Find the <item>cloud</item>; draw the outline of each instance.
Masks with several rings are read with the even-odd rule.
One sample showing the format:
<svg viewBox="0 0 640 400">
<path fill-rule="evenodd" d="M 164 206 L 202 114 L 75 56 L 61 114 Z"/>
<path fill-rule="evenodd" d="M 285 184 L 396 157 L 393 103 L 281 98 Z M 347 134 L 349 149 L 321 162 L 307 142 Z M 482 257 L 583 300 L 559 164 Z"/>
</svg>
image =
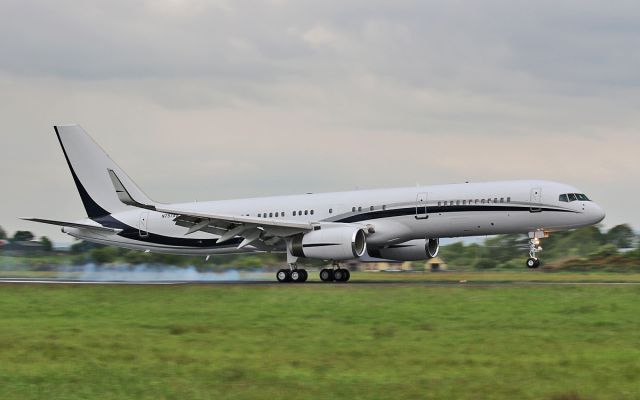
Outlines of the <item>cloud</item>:
<svg viewBox="0 0 640 400">
<path fill-rule="evenodd" d="M 640 227 L 640 217 L 629 199 L 640 194 L 630 183 L 640 173 L 633 149 L 638 148 L 640 57 L 636 49 L 640 33 L 640 6 L 637 2 L 557 1 L 522 2 L 518 1 L 353 1 L 349 2 L 271 1 L 190 1 L 186 0 L 87 2 L 3 1 L 0 5 L 0 119 L 3 123 L 0 169 L 14 196 L 3 199 L 0 224 L 11 229 L 26 227 L 12 218 L 23 215 L 76 219 L 82 210 L 51 131 L 51 124 L 80 122 L 152 196 L 164 201 L 235 197 L 313 191 L 482 180 L 536 177 L 572 182 L 604 204 L 611 224 L 629 220 Z M 61 238 L 53 229 L 31 227 Z"/>
</svg>

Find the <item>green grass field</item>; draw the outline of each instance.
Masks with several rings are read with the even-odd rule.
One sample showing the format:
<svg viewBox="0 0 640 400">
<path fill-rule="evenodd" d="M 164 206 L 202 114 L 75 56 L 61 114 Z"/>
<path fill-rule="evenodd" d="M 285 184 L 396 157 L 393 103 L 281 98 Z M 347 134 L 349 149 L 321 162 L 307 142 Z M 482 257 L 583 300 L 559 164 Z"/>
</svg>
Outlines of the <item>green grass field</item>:
<svg viewBox="0 0 640 400">
<path fill-rule="evenodd" d="M 361 399 L 640 399 L 640 286 L 622 286 L 324 285 L 244 285 L 108 286 L 17 285 L 0 285 L 0 399 L 278 399 L 282 398 Z"/>
</svg>

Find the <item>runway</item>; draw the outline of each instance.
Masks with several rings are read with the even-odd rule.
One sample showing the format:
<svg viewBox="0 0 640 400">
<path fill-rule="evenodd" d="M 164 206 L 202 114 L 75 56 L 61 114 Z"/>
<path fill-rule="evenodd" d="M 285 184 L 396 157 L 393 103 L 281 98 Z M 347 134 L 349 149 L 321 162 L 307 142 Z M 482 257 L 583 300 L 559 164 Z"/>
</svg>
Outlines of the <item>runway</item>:
<svg viewBox="0 0 640 400">
<path fill-rule="evenodd" d="M 0 278 L 0 284 L 31 284 L 54 285 L 160 285 L 169 286 L 174 285 L 255 286 L 300 287 L 321 285 L 326 286 L 342 286 L 347 287 L 352 286 L 356 287 L 367 286 L 440 286 L 463 287 L 507 287 L 530 286 L 640 286 L 640 282 L 620 282 L 592 281 L 584 282 L 576 281 L 572 282 L 542 281 L 429 281 L 405 280 L 356 280 L 345 283 L 341 282 L 327 283 L 319 281 L 308 281 L 302 284 L 290 283 L 281 283 L 269 280 L 219 280 L 213 281 L 209 280 L 203 281 L 196 280 L 186 281 L 166 281 L 162 280 L 146 281 L 77 280 L 71 279 L 41 279 L 19 278 Z"/>
</svg>

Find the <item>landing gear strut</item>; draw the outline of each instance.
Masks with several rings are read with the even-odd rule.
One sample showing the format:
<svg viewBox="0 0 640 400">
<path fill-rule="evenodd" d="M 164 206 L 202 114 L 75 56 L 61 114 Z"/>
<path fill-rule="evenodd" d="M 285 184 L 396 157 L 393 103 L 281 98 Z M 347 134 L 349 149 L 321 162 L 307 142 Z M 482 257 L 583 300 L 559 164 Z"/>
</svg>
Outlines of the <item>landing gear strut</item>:
<svg viewBox="0 0 640 400">
<path fill-rule="evenodd" d="M 304 269 L 297 269 L 297 260 L 299 259 L 291 254 L 291 240 L 287 240 L 287 262 L 289 266 L 289 269 L 281 269 L 277 272 L 276 277 L 279 282 L 287 282 L 302 283 L 306 281 L 308 277 L 308 272 Z"/>
</svg>

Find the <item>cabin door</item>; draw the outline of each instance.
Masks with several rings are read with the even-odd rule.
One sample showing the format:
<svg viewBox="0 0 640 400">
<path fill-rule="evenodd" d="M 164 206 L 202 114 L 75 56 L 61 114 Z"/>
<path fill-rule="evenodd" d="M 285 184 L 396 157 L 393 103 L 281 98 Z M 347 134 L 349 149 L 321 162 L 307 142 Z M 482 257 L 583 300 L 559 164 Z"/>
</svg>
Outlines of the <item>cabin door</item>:
<svg viewBox="0 0 640 400">
<path fill-rule="evenodd" d="M 139 236 L 142 238 L 146 238 L 149 236 L 148 229 L 148 221 L 149 213 L 148 211 L 144 211 L 140 213 L 139 224 Z"/>
<path fill-rule="evenodd" d="M 541 210 L 540 205 L 542 200 L 541 195 L 541 188 L 532 188 L 530 194 L 530 212 L 540 212 Z"/>
<path fill-rule="evenodd" d="M 416 214 L 415 218 L 418 219 L 424 219 L 428 218 L 427 209 L 427 193 L 419 193 L 417 194 L 416 203 Z"/>
</svg>

